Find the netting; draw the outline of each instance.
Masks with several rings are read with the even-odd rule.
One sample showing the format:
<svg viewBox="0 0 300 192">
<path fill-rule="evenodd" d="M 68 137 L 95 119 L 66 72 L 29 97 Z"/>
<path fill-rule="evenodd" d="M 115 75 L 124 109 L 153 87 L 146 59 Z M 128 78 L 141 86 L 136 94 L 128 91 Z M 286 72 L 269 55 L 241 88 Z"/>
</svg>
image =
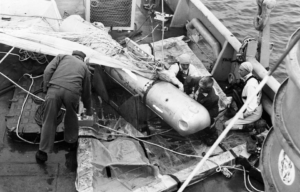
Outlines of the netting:
<svg viewBox="0 0 300 192">
<path fill-rule="evenodd" d="M 91 59 L 96 59 L 98 63 L 113 67 L 123 68 L 134 71 L 143 76 L 150 79 L 154 79 L 157 78 L 156 69 L 156 64 L 154 61 L 149 62 L 145 61 L 137 55 L 125 49 L 113 39 L 107 32 L 106 28 L 100 23 L 95 23 L 94 25 L 83 20 L 80 16 L 72 15 L 67 18 L 61 23 L 59 32 L 54 30 L 46 20 L 42 18 L 24 18 L 14 17 L 9 21 L 5 21 L 0 24 L 0 42 L 25 49 L 26 48 L 31 51 L 35 51 L 39 50 L 45 52 L 43 53 L 52 55 L 70 53 L 75 49 L 83 50 Z M 4 34 L 9 35 L 9 37 L 17 37 L 18 39 L 9 40 Z M 21 43 L 25 40 L 31 41 L 29 43 L 25 42 Z M 53 47 L 57 50 L 52 50 Z M 35 42 L 39 44 L 32 44 Z M 83 47 L 78 45 L 83 45 Z"/>
<path fill-rule="evenodd" d="M 93 0 L 91 1 L 90 14 L 90 21 L 92 22 L 99 21 L 105 25 L 105 26 L 122 27 L 127 27 L 131 25 L 132 0 Z"/>
<path fill-rule="evenodd" d="M 126 192 L 135 190 L 154 183 L 158 185 L 161 181 L 162 175 L 175 175 L 196 165 L 201 157 L 208 151 L 209 147 L 202 143 L 202 138 L 206 136 L 194 135 L 187 137 L 182 137 L 175 131 L 166 125 L 158 118 L 153 119 L 147 123 L 152 134 L 147 136 L 139 132 L 130 124 L 120 117 L 116 119 L 106 119 L 105 126 L 87 127 L 82 127 L 79 132 L 78 166 L 76 188 L 79 191 L 122 191 Z M 223 146 L 229 149 L 242 145 L 245 141 L 243 136 L 239 135 L 234 135 L 229 137 L 223 142 Z M 224 153 L 223 149 L 217 148 L 213 154 L 216 158 Z M 211 166 L 215 166 L 222 161 L 208 161 L 204 167 Z M 223 155 L 220 159 L 227 159 Z M 133 137 L 138 138 L 140 140 L 133 139 Z"/>
</svg>

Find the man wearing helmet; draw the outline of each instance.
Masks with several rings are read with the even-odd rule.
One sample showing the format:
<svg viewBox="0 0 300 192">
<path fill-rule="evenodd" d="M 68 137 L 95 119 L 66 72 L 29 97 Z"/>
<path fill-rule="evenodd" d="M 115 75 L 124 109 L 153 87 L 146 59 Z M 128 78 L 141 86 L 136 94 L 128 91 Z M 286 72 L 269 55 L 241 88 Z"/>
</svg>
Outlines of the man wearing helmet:
<svg viewBox="0 0 300 192">
<path fill-rule="evenodd" d="M 251 131 L 247 125 L 250 125 L 261 118 L 263 110 L 262 107 L 261 102 L 261 98 L 262 94 L 260 91 L 251 101 L 248 105 L 246 109 L 238 119 L 233 126 L 231 130 L 238 130 Z M 245 85 L 243 89 L 241 97 L 244 103 L 253 93 L 258 86 L 259 84 L 258 80 L 252 75 L 253 68 L 252 64 L 249 62 L 244 62 L 240 65 L 239 69 L 239 73 L 242 80 L 244 81 Z M 224 126 L 227 127 L 232 120 L 233 119 L 229 119 L 229 120 L 225 122 Z"/>
<path fill-rule="evenodd" d="M 186 87 L 187 79 L 193 78 L 194 77 L 198 77 L 196 68 L 192 65 L 191 64 L 191 59 L 189 54 L 182 54 L 177 58 L 178 62 L 177 64 L 173 64 L 168 70 L 175 74 L 176 78 L 178 79 L 180 83 L 178 83 L 179 89 L 184 90 L 186 93 Z"/>
</svg>

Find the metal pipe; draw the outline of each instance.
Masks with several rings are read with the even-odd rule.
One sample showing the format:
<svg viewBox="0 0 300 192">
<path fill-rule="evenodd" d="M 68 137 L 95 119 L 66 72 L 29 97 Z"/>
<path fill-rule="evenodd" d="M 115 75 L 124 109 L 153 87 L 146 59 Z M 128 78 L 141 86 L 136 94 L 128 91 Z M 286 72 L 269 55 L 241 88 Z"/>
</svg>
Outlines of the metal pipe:
<svg viewBox="0 0 300 192">
<path fill-rule="evenodd" d="M 207 42 L 211 47 L 215 58 L 217 58 L 221 51 L 221 46 L 217 39 L 211 34 L 201 22 L 199 19 L 195 18 L 194 17 L 186 26 L 186 28 L 192 30 L 192 29 L 196 29 L 202 36 Z"/>
<path fill-rule="evenodd" d="M 6 53 L 4 57 L 0 60 L 0 64 L 4 61 L 2 60 L 6 60 L 4 59 L 13 51 L 14 47 L 13 47 L 9 50 L 10 51 Z"/>
<path fill-rule="evenodd" d="M 9 86 L 1 90 L 0 91 L 0 96 L 5 93 L 15 88 L 15 85 L 10 85 L 12 86 Z"/>
</svg>

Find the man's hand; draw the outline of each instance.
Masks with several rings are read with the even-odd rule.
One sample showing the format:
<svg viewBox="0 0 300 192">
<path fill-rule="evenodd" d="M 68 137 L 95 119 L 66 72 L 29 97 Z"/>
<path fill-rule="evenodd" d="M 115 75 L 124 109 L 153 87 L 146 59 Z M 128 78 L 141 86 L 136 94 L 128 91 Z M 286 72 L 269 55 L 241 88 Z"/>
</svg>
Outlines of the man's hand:
<svg viewBox="0 0 300 192">
<path fill-rule="evenodd" d="M 244 119 L 245 118 L 244 113 L 241 113 L 240 117 L 239 115 L 239 119 Z"/>
<path fill-rule="evenodd" d="M 251 115 L 253 112 L 246 111 L 243 115 L 244 119 L 245 118 Z"/>
<path fill-rule="evenodd" d="M 179 88 L 179 91 L 180 89 L 183 93 L 184 92 L 184 88 L 183 84 L 178 84 Z"/>
<path fill-rule="evenodd" d="M 93 116 L 87 116 L 86 115 L 85 120 L 93 120 Z"/>
<path fill-rule="evenodd" d="M 85 112 L 85 115 L 88 116 L 92 116 L 93 115 L 93 111 L 91 107 L 89 110 L 88 108 Z"/>
<path fill-rule="evenodd" d="M 192 99 L 196 99 L 193 97 L 195 97 L 194 93 L 190 93 L 192 94 L 189 94 L 189 97 L 194 98 Z"/>
</svg>

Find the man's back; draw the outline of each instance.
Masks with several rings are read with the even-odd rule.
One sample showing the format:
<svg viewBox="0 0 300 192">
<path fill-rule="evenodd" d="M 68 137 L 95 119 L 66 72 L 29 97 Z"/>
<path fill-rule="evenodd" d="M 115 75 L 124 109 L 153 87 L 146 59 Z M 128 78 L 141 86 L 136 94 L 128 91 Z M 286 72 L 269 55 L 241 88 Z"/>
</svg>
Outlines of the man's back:
<svg viewBox="0 0 300 192">
<path fill-rule="evenodd" d="M 82 61 L 73 56 L 69 55 L 59 55 L 56 57 L 49 63 L 44 72 L 44 82 L 46 82 L 46 87 L 48 83 L 49 84 L 52 84 L 60 86 L 69 90 L 75 93 L 76 94 L 81 95 L 83 87 L 87 83 L 89 82 L 89 74 L 88 69 L 85 63 Z"/>
</svg>

